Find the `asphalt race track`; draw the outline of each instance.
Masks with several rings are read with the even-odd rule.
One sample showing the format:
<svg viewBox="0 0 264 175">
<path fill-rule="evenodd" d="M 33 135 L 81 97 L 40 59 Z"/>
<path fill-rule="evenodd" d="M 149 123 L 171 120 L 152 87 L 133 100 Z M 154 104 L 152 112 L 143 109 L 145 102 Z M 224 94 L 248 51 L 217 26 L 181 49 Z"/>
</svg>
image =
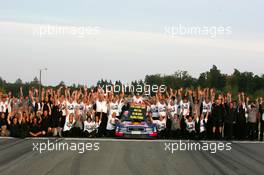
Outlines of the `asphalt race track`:
<svg viewBox="0 0 264 175">
<path fill-rule="evenodd" d="M 241 174 L 245 175 L 258 174 L 264 174 L 264 144 L 259 142 L 232 142 L 232 149 L 229 151 L 218 151 L 215 153 L 210 153 L 210 151 L 182 151 L 178 150 L 173 152 L 166 150 L 165 144 L 179 143 L 179 141 L 165 140 L 130 140 L 108 139 L 41 139 L 26 139 L 0 138 L 0 175 L 47 175 L 51 174 L 58 175 L 77 175 L 81 174 L 92 175 L 175 175 L 186 175 L 184 174 L 196 175 L 213 174 L 211 175 L 224 174 Z M 57 150 L 50 151 L 46 150 L 40 153 L 40 144 L 49 142 L 54 144 L 65 143 L 73 145 L 77 145 L 81 143 L 89 144 L 88 149 L 83 154 L 78 151 L 68 150 L 69 151 Z M 32 145 L 38 145 L 38 149 Z"/>
</svg>

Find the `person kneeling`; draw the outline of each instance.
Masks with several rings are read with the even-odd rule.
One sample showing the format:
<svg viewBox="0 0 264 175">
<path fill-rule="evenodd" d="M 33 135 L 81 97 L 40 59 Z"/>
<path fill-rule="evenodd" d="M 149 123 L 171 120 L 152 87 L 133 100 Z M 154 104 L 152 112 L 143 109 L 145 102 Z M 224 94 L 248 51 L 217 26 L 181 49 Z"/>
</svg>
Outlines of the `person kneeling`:
<svg viewBox="0 0 264 175">
<path fill-rule="evenodd" d="M 84 120 L 84 125 L 83 136 L 85 137 L 94 138 L 96 135 L 96 125 L 94 121 L 93 122 L 90 116 L 89 116 L 85 122 Z"/>
<path fill-rule="evenodd" d="M 188 116 L 188 120 L 186 117 L 185 120 L 186 124 L 187 138 L 187 139 L 191 140 L 189 139 L 194 139 L 195 135 L 195 123 L 192 117 L 193 116 Z"/>
</svg>

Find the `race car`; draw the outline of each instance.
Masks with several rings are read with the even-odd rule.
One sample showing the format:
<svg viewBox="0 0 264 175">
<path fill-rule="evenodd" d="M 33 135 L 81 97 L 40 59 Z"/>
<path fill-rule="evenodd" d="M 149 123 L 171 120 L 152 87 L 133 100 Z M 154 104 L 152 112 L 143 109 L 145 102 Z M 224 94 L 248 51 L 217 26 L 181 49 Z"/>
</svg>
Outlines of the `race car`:
<svg viewBox="0 0 264 175">
<path fill-rule="evenodd" d="M 156 124 L 153 124 L 147 120 L 146 115 L 146 108 L 144 105 L 132 104 L 127 112 L 122 115 L 121 120 L 117 125 L 116 127 L 115 136 L 119 138 L 150 138 L 155 139 L 157 136 L 157 129 Z"/>
</svg>

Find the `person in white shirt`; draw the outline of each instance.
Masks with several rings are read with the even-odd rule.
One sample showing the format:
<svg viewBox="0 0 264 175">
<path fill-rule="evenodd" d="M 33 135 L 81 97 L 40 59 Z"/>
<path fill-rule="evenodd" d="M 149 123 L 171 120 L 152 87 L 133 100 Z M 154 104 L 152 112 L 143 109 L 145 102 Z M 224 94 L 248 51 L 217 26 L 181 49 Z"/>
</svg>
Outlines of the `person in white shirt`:
<svg viewBox="0 0 264 175">
<path fill-rule="evenodd" d="M 147 111 L 152 113 L 152 118 L 155 119 L 159 119 L 159 112 L 158 108 L 157 103 L 155 100 L 151 100 L 149 105 L 148 106 Z"/>
<path fill-rule="evenodd" d="M 12 104 L 10 104 L 10 100 L 9 100 L 8 96 L 4 96 L 3 98 L 2 96 L 2 101 L 0 98 L 0 112 L 6 113 L 10 113 L 12 111 L 9 111 L 10 108 L 8 107 Z"/>
<path fill-rule="evenodd" d="M 157 104 L 159 116 L 166 117 L 166 109 L 167 109 L 165 101 L 163 99 L 159 101 L 158 100 Z"/>
<path fill-rule="evenodd" d="M 74 114 L 72 113 L 70 113 L 67 117 L 66 115 L 66 120 L 64 126 L 62 134 L 64 137 L 72 137 L 73 135 L 72 130 L 74 126 L 75 122 Z"/>
<path fill-rule="evenodd" d="M 195 133 L 195 123 L 192 117 L 193 116 L 187 116 L 189 117 L 185 117 L 186 128 L 187 134 L 187 139 L 194 139 Z"/>
<path fill-rule="evenodd" d="M 69 101 L 66 102 L 66 106 L 69 113 L 74 113 L 74 109 L 76 108 L 77 104 L 72 98 L 69 98 Z"/>
<path fill-rule="evenodd" d="M 207 112 L 208 110 L 210 114 L 211 113 L 212 105 L 212 104 L 208 98 L 204 101 L 203 100 L 202 107 L 202 112 L 205 116 Z"/>
<path fill-rule="evenodd" d="M 113 98 L 111 102 L 109 104 L 109 115 L 111 115 L 115 112 L 117 117 L 121 116 L 120 115 L 120 109 L 122 108 L 120 103 L 119 100 L 118 100 L 115 98 Z"/>
<path fill-rule="evenodd" d="M 100 94 L 98 91 L 97 94 L 96 98 L 97 98 L 95 102 L 96 106 L 96 116 L 99 116 L 101 121 L 99 129 L 99 133 L 98 134 L 100 137 L 105 136 L 106 136 L 107 132 L 106 134 L 106 128 L 108 120 L 107 111 L 108 107 L 106 106 L 108 106 L 108 102 L 105 95 L 104 94 Z"/>
<path fill-rule="evenodd" d="M 140 94 L 138 92 L 137 94 L 133 96 L 133 102 L 138 104 L 143 103 L 143 99 L 142 96 L 138 95 Z"/>
<path fill-rule="evenodd" d="M 183 102 L 181 106 L 181 114 L 186 117 L 186 116 L 190 115 L 190 104 L 187 99 L 188 98 L 184 98 Z"/>
<path fill-rule="evenodd" d="M 89 138 L 93 137 L 93 139 L 96 135 L 96 125 L 94 121 L 92 121 L 91 117 L 88 117 L 87 120 L 84 121 L 84 125 L 83 136 L 85 137 L 89 137 Z"/>
<path fill-rule="evenodd" d="M 119 121 L 120 120 L 116 117 L 116 113 L 114 112 L 113 111 L 112 115 L 109 115 L 107 125 L 107 129 L 106 127 L 107 131 L 107 135 L 110 137 L 113 137 L 114 136 L 115 128 L 116 130 L 116 125 Z"/>
<path fill-rule="evenodd" d="M 164 139 L 165 137 L 166 122 L 166 117 L 160 116 L 159 120 L 152 120 L 152 123 L 157 125 L 158 137 L 159 138 Z"/>
</svg>

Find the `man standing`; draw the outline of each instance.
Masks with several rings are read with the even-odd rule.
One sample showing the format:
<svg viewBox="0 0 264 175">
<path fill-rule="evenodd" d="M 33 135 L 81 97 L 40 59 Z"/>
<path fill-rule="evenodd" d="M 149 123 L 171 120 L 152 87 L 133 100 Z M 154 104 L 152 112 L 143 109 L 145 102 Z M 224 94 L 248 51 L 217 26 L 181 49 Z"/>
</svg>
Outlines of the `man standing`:
<svg viewBox="0 0 264 175">
<path fill-rule="evenodd" d="M 220 97 L 215 101 L 217 102 L 213 104 L 212 117 L 213 128 L 212 131 L 214 135 L 215 138 L 217 136 L 221 138 L 222 133 L 223 121 L 224 112 L 224 108 L 222 104 L 222 98 Z M 218 134 L 216 134 L 216 129 L 218 129 Z"/>
<path fill-rule="evenodd" d="M 96 106 L 96 116 L 99 116 L 101 121 L 99 128 L 99 136 L 106 136 L 106 129 L 108 120 L 107 111 L 107 105 L 108 103 L 106 97 L 105 98 L 104 94 L 98 92 L 97 95 L 97 99 L 95 104 Z"/>
<path fill-rule="evenodd" d="M 260 107 L 255 104 L 256 103 L 251 103 L 251 105 L 248 105 L 249 99 L 250 98 L 247 98 L 247 102 L 248 116 L 248 126 L 249 130 L 248 131 L 248 135 L 250 140 L 256 140 L 258 135 L 257 131 L 258 129 L 258 111 L 259 113 L 258 107 Z"/>
<path fill-rule="evenodd" d="M 233 123 L 235 122 L 237 113 L 235 112 L 237 112 L 235 108 L 235 106 L 233 102 L 228 103 L 230 104 L 226 103 L 225 104 L 225 109 L 226 111 L 224 121 L 224 138 L 228 140 L 231 140 L 233 137 L 234 136 L 233 131 Z"/>
</svg>

